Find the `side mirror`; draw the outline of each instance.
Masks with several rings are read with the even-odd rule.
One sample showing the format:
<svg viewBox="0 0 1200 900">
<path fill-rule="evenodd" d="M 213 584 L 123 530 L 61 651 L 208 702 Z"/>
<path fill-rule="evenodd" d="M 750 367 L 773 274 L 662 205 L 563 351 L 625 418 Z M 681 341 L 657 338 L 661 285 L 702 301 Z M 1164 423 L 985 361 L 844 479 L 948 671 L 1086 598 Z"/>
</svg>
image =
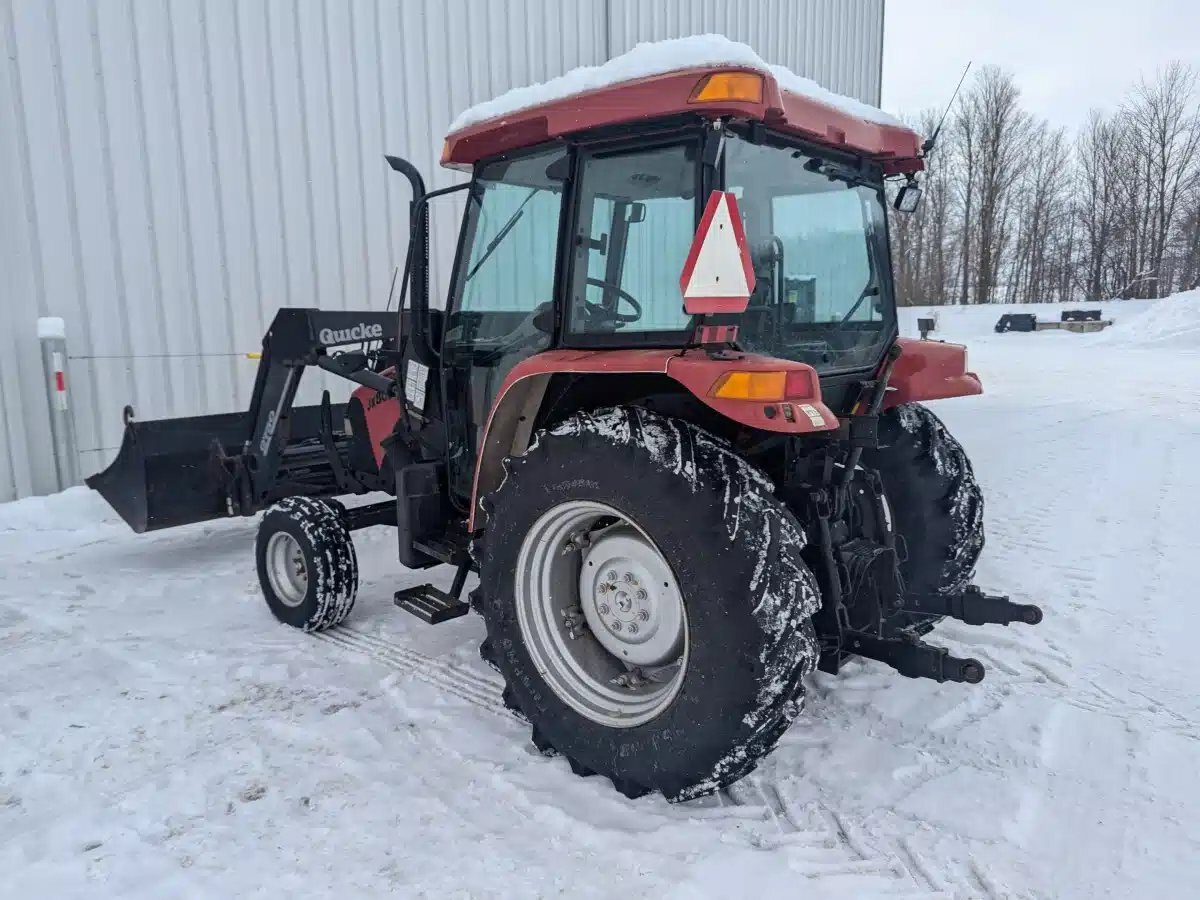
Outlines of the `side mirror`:
<svg viewBox="0 0 1200 900">
<path fill-rule="evenodd" d="M 644 221 L 646 217 L 646 206 L 644 202 L 635 201 L 630 204 L 627 214 L 627 222 L 630 224 L 640 223 Z"/>
<path fill-rule="evenodd" d="M 893 205 L 896 210 L 903 213 L 912 213 L 916 211 L 920 204 L 922 194 L 920 186 L 915 182 L 909 182 L 902 187 L 897 194 Z"/>
</svg>

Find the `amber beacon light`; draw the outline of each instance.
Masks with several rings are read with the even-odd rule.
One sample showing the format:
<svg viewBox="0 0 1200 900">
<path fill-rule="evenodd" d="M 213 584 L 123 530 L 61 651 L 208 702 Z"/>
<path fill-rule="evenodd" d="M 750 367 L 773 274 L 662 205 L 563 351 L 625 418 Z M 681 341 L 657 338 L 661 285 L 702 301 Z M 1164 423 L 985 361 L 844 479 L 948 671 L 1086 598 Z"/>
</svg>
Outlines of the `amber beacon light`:
<svg viewBox="0 0 1200 900">
<path fill-rule="evenodd" d="M 706 76 L 698 82 L 689 99 L 690 103 L 700 103 L 722 101 L 739 101 L 761 103 L 763 94 L 763 77 L 759 74 L 747 72 L 717 72 Z"/>
</svg>

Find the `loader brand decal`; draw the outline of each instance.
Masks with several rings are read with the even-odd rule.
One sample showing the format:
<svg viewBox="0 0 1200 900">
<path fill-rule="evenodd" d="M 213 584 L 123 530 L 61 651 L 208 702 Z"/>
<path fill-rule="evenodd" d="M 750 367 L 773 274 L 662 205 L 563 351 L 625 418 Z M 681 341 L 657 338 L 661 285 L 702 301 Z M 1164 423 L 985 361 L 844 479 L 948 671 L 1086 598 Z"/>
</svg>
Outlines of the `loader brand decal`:
<svg viewBox="0 0 1200 900">
<path fill-rule="evenodd" d="M 265 454 L 267 453 L 276 429 L 277 421 L 278 417 L 276 411 L 272 410 L 268 414 L 264 428 L 264 432 L 259 444 L 260 453 Z"/>
<path fill-rule="evenodd" d="M 368 399 L 367 406 L 368 410 L 372 409 L 390 399 L 390 395 L 383 391 L 377 391 Z"/>
<path fill-rule="evenodd" d="M 328 346 L 367 340 L 381 339 L 383 335 L 383 327 L 378 324 L 360 323 L 349 328 L 341 329 L 323 328 L 317 336 L 323 345 Z"/>
<path fill-rule="evenodd" d="M 285 403 L 290 403 L 293 396 L 292 391 L 292 384 L 297 370 L 293 369 L 287 373 L 280 396 L 275 408 L 269 412 L 265 420 L 262 437 L 259 442 L 259 452 L 265 456 L 268 452 L 282 414 Z"/>
</svg>

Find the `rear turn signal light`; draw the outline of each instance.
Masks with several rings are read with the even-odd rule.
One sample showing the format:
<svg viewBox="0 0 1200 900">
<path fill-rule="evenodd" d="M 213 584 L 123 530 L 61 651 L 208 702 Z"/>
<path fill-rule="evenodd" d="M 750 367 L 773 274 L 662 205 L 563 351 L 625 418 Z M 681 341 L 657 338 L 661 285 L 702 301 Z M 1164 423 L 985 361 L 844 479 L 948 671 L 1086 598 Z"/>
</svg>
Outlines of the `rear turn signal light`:
<svg viewBox="0 0 1200 900">
<path fill-rule="evenodd" d="M 699 103 L 721 101 L 739 101 L 761 103 L 763 94 L 763 78 L 760 74 L 745 72 L 723 72 L 707 75 L 699 82 L 689 98 L 690 103 Z"/>
<path fill-rule="evenodd" d="M 714 398 L 759 401 L 781 401 L 785 398 L 786 384 L 786 372 L 736 372 L 723 373 L 714 384 L 710 392 Z"/>
<path fill-rule="evenodd" d="M 710 389 L 710 396 L 719 399 L 742 400 L 764 402 L 780 402 L 786 400 L 798 400 L 811 399 L 813 395 L 811 379 L 806 371 L 758 371 L 754 372 L 733 371 L 722 374 Z"/>
</svg>

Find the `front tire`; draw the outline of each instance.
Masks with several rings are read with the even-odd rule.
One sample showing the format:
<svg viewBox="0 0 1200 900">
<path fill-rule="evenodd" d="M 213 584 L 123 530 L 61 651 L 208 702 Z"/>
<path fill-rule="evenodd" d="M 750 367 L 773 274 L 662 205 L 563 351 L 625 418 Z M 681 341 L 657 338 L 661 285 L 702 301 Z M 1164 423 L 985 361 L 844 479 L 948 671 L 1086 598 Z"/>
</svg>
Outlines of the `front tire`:
<svg viewBox="0 0 1200 900">
<path fill-rule="evenodd" d="M 341 623 L 353 608 L 358 585 L 357 561 L 352 539 L 340 509 L 322 500 L 298 496 L 284 499 L 269 509 L 262 519 L 256 541 L 256 558 L 260 585 L 268 607 L 279 621 L 308 632 L 321 631 Z"/>
<path fill-rule="evenodd" d="M 489 499 L 491 514 L 481 550 L 481 585 L 475 599 L 488 627 L 482 655 L 497 667 L 506 680 L 505 701 L 532 723 L 534 743 L 544 752 L 564 754 L 577 774 L 602 774 L 630 798 L 657 790 L 673 801 L 707 794 L 748 774 L 801 711 L 804 675 L 814 670 L 819 652 L 811 619 L 820 602 L 814 577 L 802 561 L 803 533 L 788 509 L 773 495 L 771 483 L 723 442 L 690 424 L 631 407 L 579 414 L 540 434 L 525 456 L 507 461 L 507 478 Z M 641 627 L 640 642 L 628 636 L 630 624 Z"/>
</svg>

